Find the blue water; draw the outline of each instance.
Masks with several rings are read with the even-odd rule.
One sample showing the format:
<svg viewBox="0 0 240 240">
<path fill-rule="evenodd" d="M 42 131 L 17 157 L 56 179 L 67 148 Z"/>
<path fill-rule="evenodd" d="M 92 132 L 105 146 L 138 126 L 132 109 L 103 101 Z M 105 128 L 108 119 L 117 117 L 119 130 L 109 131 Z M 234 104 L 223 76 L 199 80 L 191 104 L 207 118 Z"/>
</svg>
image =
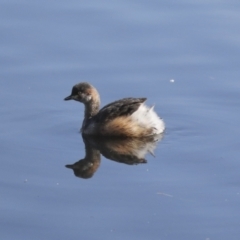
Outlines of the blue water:
<svg viewBox="0 0 240 240">
<path fill-rule="evenodd" d="M 181 240 L 185 239 L 204 240 L 239 240 L 240 234 L 239 133 L 240 54 L 239 5 L 238 1 L 182 1 L 178 3 L 174 1 L 75 1 L 27 1 L 1 0 L 0 17 L 0 84 L 0 148 L 1 163 L 0 174 L 0 237 L 5 240 L 20 239 L 126 239 Z M 100 92 L 102 105 L 123 97 L 148 97 L 148 105 L 153 105 L 166 124 L 166 133 L 155 151 L 155 157 L 147 154 L 148 163 L 131 166 L 115 162 L 102 157 L 99 168 L 90 179 L 77 178 L 65 165 L 76 162 L 85 156 L 85 147 L 79 132 L 83 115 L 83 106 L 75 102 L 64 102 L 63 98 L 69 95 L 73 84 L 89 80 Z"/>
</svg>

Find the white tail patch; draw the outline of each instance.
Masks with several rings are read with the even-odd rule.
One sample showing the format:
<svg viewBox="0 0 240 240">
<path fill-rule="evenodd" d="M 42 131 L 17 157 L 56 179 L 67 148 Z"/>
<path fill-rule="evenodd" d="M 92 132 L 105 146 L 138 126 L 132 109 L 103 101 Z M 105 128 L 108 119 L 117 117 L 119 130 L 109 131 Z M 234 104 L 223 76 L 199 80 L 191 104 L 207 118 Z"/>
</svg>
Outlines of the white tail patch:
<svg viewBox="0 0 240 240">
<path fill-rule="evenodd" d="M 154 110 L 154 106 L 153 106 L 150 108 L 143 103 L 144 104 L 141 104 L 137 111 L 134 112 L 131 116 L 132 120 L 137 122 L 141 127 L 148 129 L 152 128 L 152 134 L 159 134 L 163 132 L 165 128 L 165 125 L 163 121 L 157 114 Z"/>
</svg>

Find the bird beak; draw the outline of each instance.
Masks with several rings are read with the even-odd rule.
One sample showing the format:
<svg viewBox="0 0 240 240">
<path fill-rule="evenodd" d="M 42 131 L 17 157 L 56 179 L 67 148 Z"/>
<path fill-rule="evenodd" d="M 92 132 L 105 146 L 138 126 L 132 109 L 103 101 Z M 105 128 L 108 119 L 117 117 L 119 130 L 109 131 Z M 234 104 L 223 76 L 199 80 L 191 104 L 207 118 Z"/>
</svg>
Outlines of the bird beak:
<svg viewBox="0 0 240 240">
<path fill-rule="evenodd" d="M 67 100 L 71 100 L 72 99 L 72 95 L 69 96 L 63 99 L 66 101 Z"/>
<path fill-rule="evenodd" d="M 74 169 L 75 168 L 74 164 L 69 164 L 64 166 L 67 168 Z"/>
</svg>

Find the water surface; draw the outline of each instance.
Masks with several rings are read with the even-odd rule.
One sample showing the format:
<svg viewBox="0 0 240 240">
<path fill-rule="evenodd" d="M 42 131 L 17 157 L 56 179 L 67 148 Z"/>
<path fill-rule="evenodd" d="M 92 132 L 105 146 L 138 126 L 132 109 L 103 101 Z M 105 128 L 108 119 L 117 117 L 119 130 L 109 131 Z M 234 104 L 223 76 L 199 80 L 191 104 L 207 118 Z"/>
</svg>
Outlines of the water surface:
<svg viewBox="0 0 240 240">
<path fill-rule="evenodd" d="M 0 172 L 1 194 L 1 205 L 0 230 L 2 239 L 132 239 L 155 239 L 172 240 L 179 239 L 212 240 L 239 239 L 240 205 L 239 164 L 239 93 L 240 89 L 239 78 L 240 53 L 239 6 L 238 1 L 187 1 L 177 2 L 141 1 L 57 1 L 2 1 L 0 12 L 1 24 L 0 87 L 1 116 L 0 123 L 1 168 Z M 85 154 L 84 145 L 79 131 L 83 115 L 83 106 L 75 102 L 64 102 L 63 98 L 69 95 L 72 85 L 81 81 L 89 81 L 99 90 L 103 105 L 122 97 L 148 97 L 147 103 L 155 106 L 156 111 L 163 117 L 167 127 L 164 137 L 155 151 L 155 157 L 147 154 L 148 163 L 130 166 L 112 161 L 102 157 L 100 166 L 91 179 L 76 178 L 65 165 L 82 159 Z"/>
</svg>

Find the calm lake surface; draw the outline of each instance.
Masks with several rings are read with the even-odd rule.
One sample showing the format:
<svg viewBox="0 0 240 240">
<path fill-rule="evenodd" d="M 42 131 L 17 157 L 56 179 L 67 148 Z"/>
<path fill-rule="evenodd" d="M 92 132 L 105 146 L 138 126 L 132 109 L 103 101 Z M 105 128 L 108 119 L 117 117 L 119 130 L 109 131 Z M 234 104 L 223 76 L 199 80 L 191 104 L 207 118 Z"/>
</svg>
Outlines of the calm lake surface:
<svg viewBox="0 0 240 240">
<path fill-rule="evenodd" d="M 5 240 L 76 239 L 183 240 L 187 239 L 202 240 L 240 240 L 240 152 L 239 147 L 240 97 L 240 5 L 238 1 L 154 1 L 121 1 L 117 0 L 89 1 L 45 1 L 1 0 L 0 17 L 1 38 L 0 43 L 0 116 L 0 154 L 1 158 L 0 179 L 0 238 Z M 71 169 L 66 169 L 65 164 L 72 164 L 85 157 L 85 146 L 79 131 L 83 117 L 83 105 L 76 102 L 64 102 L 63 98 L 69 95 L 73 85 L 82 81 L 89 81 L 100 91 L 102 106 L 121 97 L 148 97 L 147 104 L 153 105 L 166 124 L 166 132 L 154 152 L 155 156 L 147 155 L 145 164 L 130 165 L 109 160 L 102 156 L 100 166 L 91 178 L 85 179 L 76 177 Z"/>
</svg>

